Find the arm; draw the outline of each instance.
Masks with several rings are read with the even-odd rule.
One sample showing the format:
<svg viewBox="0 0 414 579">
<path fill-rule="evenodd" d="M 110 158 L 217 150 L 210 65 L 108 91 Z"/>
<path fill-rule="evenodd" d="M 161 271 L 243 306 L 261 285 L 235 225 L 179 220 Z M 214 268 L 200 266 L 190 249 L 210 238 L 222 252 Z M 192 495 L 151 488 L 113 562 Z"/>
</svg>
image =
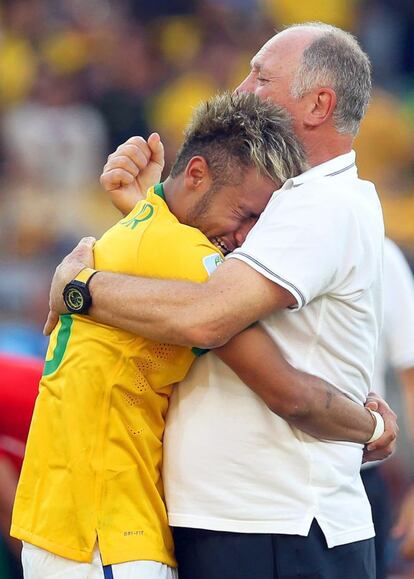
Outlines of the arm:
<svg viewBox="0 0 414 579">
<path fill-rule="evenodd" d="M 363 444 L 371 437 L 375 424 L 373 416 L 361 405 L 354 402 L 330 384 L 322 379 L 295 369 L 285 360 L 276 344 L 261 326 L 255 325 L 236 336 L 225 345 L 215 350 L 216 354 L 255 392 L 262 398 L 270 409 L 293 426 L 317 438 L 355 442 Z"/>
<path fill-rule="evenodd" d="M 136 278 L 101 272 L 93 278 L 90 287 L 94 304 L 90 314 L 94 319 L 157 340 L 178 344 L 209 348 L 221 345 L 250 324 L 273 310 L 294 304 L 295 300 L 290 293 L 237 260 L 231 260 L 221 266 L 208 283 L 203 285 L 181 282 Z M 116 206 L 124 213 L 129 212 L 148 187 L 158 181 L 164 164 L 162 144 L 157 134 L 152 134 L 147 142 L 141 137 L 133 137 L 121 146 L 109 157 L 101 178 L 101 183 Z M 58 313 L 66 312 L 61 297 L 64 286 L 85 266 L 93 267 L 93 238 L 87 238 L 67 257 L 57 269 L 52 283 L 50 305 L 51 310 L 43 332 L 49 335 L 58 319 Z M 152 306 L 156 295 L 157 307 Z M 192 323 L 197 318 L 197 327 Z"/>
<path fill-rule="evenodd" d="M 414 445 L 414 366 L 406 369 L 399 371 L 398 375 L 402 384 L 404 393 L 405 412 L 407 419 L 412 444 Z"/>
<path fill-rule="evenodd" d="M 91 317 L 97 321 L 145 336 L 150 339 L 182 345 L 210 348 L 221 346 L 237 333 L 275 310 L 284 308 L 296 303 L 292 294 L 239 260 L 233 259 L 227 261 L 218 268 L 207 282 L 202 284 L 181 281 L 154 279 L 120 275 L 101 271 L 91 279 L 90 287 L 93 303 L 90 313 Z M 53 312 L 65 313 L 62 297 L 63 288 L 84 266 L 93 267 L 93 238 L 85 238 L 58 267 L 52 282 L 50 307 Z M 45 327 L 45 333 L 50 333 L 53 323 L 50 317 Z"/>
<path fill-rule="evenodd" d="M 394 537 L 401 539 L 401 553 L 407 559 L 414 559 L 414 485 L 412 485 L 405 497 L 400 508 L 398 520 L 393 530 Z M 403 387 L 404 392 L 405 412 L 407 419 L 411 437 L 411 441 L 414 442 L 414 367 L 398 371 L 399 377 Z"/>
<path fill-rule="evenodd" d="M 152 133 L 146 142 L 142 137 L 132 137 L 118 147 L 116 151 L 109 156 L 100 179 L 102 185 L 108 194 L 114 206 L 125 215 L 131 211 L 139 200 L 144 198 L 148 189 L 154 184 L 159 182 L 164 164 L 164 152 L 163 145 L 157 133 Z"/>
<path fill-rule="evenodd" d="M 12 510 L 18 479 L 15 469 L 7 457 L 0 456 L 0 530 L 1 534 L 16 557 L 20 557 L 21 546 L 21 542 L 10 537 L 10 530 Z"/>
</svg>

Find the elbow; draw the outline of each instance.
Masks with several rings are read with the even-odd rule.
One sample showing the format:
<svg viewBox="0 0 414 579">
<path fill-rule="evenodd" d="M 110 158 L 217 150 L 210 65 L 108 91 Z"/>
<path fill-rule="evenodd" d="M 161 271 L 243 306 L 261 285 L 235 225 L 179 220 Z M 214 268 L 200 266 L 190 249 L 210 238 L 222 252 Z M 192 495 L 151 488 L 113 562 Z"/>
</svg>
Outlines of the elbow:
<svg viewBox="0 0 414 579">
<path fill-rule="evenodd" d="M 311 406 L 301 393 L 299 392 L 288 397 L 284 396 L 278 397 L 273 396 L 271 400 L 267 401 L 267 405 L 271 411 L 279 416 L 289 423 L 293 424 L 309 417 L 311 410 Z"/>
<path fill-rule="evenodd" d="M 196 325 L 190 324 L 184 331 L 184 337 L 186 345 L 208 350 L 220 347 L 229 341 L 232 336 L 223 330 L 220 326 L 220 324 L 212 323 L 201 323 L 197 321 Z"/>
</svg>

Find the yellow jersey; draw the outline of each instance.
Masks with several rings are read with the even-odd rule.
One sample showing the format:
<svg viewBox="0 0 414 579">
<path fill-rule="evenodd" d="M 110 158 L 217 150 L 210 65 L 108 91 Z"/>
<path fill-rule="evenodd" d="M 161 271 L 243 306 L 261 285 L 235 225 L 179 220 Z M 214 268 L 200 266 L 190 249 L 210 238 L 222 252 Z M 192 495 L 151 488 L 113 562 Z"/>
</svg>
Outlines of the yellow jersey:
<svg viewBox="0 0 414 579">
<path fill-rule="evenodd" d="M 154 342 L 125 331 L 94 322 L 87 316 L 63 315 L 51 336 L 29 435 L 25 458 L 15 500 L 11 532 L 13 536 L 63 557 L 82 562 L 89 562 L 97 539 L 104 566 L 134 560 L 153 560 L 174 566 L 173 542 L 167 519 L 161 475 L 163 431 L 172 385 L 183 379 L 196 356 L 190 348 Z M 128 274 L 204 282 L 222 259 L 216 247 L 197 229 L 181 224 L 169 210 L 163 196 L 162 184 L 149 190 L 146 199 L 138 203 L 132 212 L 104 234 L 94 247 L 96 269 Z"/>
</svg>

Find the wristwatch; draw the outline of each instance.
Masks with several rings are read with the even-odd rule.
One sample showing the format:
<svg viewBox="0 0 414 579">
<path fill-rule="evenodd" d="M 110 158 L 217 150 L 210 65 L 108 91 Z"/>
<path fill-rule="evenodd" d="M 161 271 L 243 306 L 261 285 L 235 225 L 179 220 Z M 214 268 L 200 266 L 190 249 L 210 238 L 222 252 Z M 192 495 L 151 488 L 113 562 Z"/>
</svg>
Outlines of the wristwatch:
<svg viewBox="0 0 414 579">
<path fill-rule="evenodd" d="M 80 271 L 75 278 L 66 285 L 63 291 L 63 299 L 67 309 L 70 313 L 81 314 L 87 314 L 92 304 L 92 298 L 89 289 L 89 284 L 92 278 L 99 271 L 86 267 Z"/>
</svg>

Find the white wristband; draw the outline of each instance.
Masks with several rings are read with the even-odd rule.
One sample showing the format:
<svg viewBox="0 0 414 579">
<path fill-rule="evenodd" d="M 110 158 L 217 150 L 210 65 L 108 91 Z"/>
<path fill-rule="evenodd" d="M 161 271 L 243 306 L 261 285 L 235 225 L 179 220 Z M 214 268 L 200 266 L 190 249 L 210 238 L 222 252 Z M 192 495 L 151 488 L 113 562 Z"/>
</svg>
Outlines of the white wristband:
<svg viewBox="0 0 414 579">
<path fill-rule="evenodd" d="M 371 437 L 365 444 L 369 444 L 374 442 L 376 441 L 383 435 L 385 430 L 385 426 L 383 418 L 381 414 L 368 408 L 367 409 L 375 419 L 376 422 L 375 427 L 373 433 Z"/>
</svg>

